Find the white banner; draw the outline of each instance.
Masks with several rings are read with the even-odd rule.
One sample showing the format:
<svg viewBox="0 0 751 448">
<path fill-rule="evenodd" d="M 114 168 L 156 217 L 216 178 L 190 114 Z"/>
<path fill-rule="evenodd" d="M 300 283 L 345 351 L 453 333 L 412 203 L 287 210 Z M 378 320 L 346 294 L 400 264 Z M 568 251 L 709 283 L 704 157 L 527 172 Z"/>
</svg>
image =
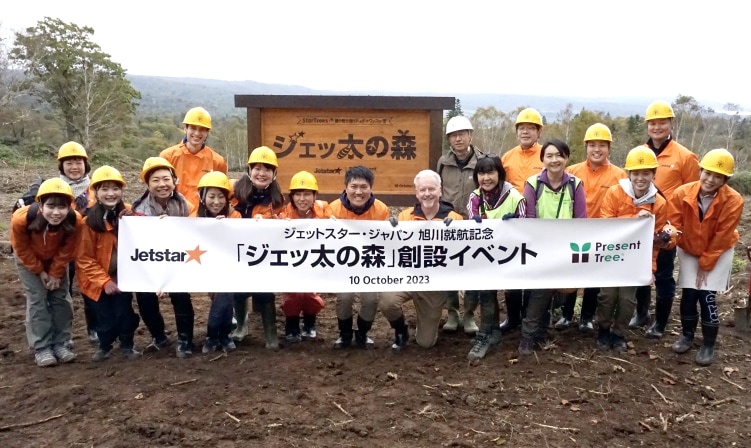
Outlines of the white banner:
<svg viewBox="0 0 751 448">
<path fill-rule="evenodd" d="M 124 217 L 119 232 L 118 267 L 119 286 L 123 291 L 206 292 L 337 292 L 421 290 L 466 290 L 568 288 L 647 285 L 651 278 L 653 219 L 586 219 L 554 220 L 536 219 L 486 220 L 479 224 L 473 221 L 455 221 L 448 227 L 441 222 L 401 222 L 394 228 L 386 221 L 232 219 Z"/>
</svg>

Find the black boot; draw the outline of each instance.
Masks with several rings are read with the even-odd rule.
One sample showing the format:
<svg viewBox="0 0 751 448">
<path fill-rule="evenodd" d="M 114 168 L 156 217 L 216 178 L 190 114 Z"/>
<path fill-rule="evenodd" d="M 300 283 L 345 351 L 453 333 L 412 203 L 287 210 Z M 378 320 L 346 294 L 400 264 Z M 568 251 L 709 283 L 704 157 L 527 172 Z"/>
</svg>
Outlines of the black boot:
<svg viewBox="0 0 751 448">
<path fill-rule="evenodd" d="M 390 322 L 391 327 L 395 330 L 395 341 L 392 345 L 392 349 L 398 351 L 406 348 L 409 338 L 409 331 L 403 316 L 394 321 Z"/>
<path fill-rule="evenodd" d="M 677 342 L 675 342 L 672 347 L 673 351 L 680 354 L 685 353 L 690 350 L 693 343 L 695 332 L 698 321 L 698 316 L 689 317 L 685 317 L 681 316 L 682 334 Z"/>
<path fill-rule="evenodd" d="M 300 316 L 287 316 L 285 320 L 285 341 L 290 344 L 299 342 L 301 341 L 300 326 Z"/>
<path fill-rule="evenodd" d="M 670 312 L 672 308 L 673 298 L 661 298 L 657 297 L 655 305 L 655 320 L 650 328 L 645 332 L 646 337 L 656 339 L 662 338 L 664 334 L 668 321 Z"/>
<path fill-rule="evenodd" d="M 353 323 L 351 317 L 347 319 L 338 319 L 338 325 L 340 336 L 335 343 L 334 348 L 346 348 L 350 346 L 352 342 L 353 334 Z"/>
<path fill-rule="evenodd" d="M 366 335 L 372 326 L 372 321 L 366 321 L 359 316 L 358 315 L 357 321 L 357 325 L 358 329 L 354 332 L 355 340 L 358 347 L 363 348 L 368 348 L 374 346 L 374 341 Z"/>
<path fill-rule="evenodd" d="M 718 324 L 706 324 L 702 321 L 702 328 L 703 342 L 701 347 L 695 358 L 696 363 L 701 366 L 710 366 L 714 360 L 714 349 L 719 329 Z"/>
<path fill-rule="evenodd" d="M 636 304 L 635 313 L 628 325 L 630 329 L 635 329 L 644 326 L 648 321 L 648 314 L 651 297 L 651 288 L 648 286 L 637 287 L 636 294 Z"/>
<path fill-rule="evenodd" d="M 598 329 L 597 343 L 597 347 L 601 350 L 605 351 L 611 349 L 611 340 L 612 334 L 611 336 L 610 328 L 606 328 L 601 326 Z"/>
<path fill-rule="evenodd" d="M 522 305 L 522 290 L 505 291 L 505 299 L 507 318 L 504 322 L 500 324 L 500 329 L 503 334 L 506 334 L 516 329 L 521 325 Z"/>
</svg>

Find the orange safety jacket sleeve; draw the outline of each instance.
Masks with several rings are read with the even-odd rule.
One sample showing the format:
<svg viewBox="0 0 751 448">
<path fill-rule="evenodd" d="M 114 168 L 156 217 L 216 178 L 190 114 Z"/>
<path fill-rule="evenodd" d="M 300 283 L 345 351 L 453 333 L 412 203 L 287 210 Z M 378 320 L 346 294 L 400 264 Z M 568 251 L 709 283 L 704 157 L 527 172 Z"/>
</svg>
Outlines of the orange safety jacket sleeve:
<svg viewBox="0 0 751 448">
<path fill-rule="evenodd" d="M 27 230 L 27 216 L 30 205 L 18 210 L 12 215 L 10 236 L 12 246 L 20 262 L 35 275 L 45 271 L 52 277 L 61 278 L 66 272 L 67 266 L 74 257 L 82 223 L 81 215 L 76 212 L 76 227 L 74 233 L 65 237 L 63 230 L 52 232 L 31 232 Z"/>
</svg>

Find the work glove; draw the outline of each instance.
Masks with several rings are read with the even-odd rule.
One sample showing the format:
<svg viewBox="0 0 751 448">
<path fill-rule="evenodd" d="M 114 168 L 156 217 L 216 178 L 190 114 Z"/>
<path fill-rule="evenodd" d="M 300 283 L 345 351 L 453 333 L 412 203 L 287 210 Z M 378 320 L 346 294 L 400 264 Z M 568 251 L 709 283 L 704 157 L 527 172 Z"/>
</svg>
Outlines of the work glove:
<svg viewBox="0 0 751 448">
<path fill-rule="evenodd" d="M 443 223 L 448 227 L 452 222 L 453 220 L 452 218 L 447 216 L 443 219 Z"/>
<path fill-rule="evenodd" d="M 390 220 L 388 220 L 393 227 L 397 227 L 398 223 L 398 221 L 396 217 L 393 216 L 388 219 Z"/>
<path fill-rule="evenodd" d="M 506 213 L 502 218 L 502 220 L 504 220 L 515 219 L 519 217 L 514 213 Z"/>
<path fill-rule="evenodd" d="M 471 218 L 477 223 L 481 223 L 482 222 L 482 218 L 481 215 L 475 215 Z"/>
</svg>

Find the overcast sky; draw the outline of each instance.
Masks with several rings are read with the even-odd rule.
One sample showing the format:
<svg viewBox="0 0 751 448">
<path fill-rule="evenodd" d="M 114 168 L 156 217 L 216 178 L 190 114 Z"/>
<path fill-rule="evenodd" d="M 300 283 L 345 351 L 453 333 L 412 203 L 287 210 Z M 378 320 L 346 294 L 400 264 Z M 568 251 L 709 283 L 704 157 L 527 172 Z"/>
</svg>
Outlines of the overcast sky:
<svg viewBox="0 0 751 448">
<path fill-rule="evenodd" d="M 95 29 L 93 40 L 130 74 L 254 81 L 305 86 L 314 89 L 387 91 L 408 94 L 441 94 L 484 93 L 598 97 L 639 97 L 672 100 L 679 94 L 690 95 L 701 101 L 740 103 L 746 111 L 751 109 L 751 89 L 748 85 L 749 56 L 748 12 L 743 2 L 724 0 L 693 2 L 666 0 L 579 1 L 575 0 L 491 1 L 472 0 L 436 1 L 384 0 L 314 1 L 270 0 L 235 2 L 216 0 L 131 0 L 123 2 L 68 0 L 26 0 L 4 7 L 0 20 L 1 30 L 22 30 L 47 16 Z"/>
</svg>

